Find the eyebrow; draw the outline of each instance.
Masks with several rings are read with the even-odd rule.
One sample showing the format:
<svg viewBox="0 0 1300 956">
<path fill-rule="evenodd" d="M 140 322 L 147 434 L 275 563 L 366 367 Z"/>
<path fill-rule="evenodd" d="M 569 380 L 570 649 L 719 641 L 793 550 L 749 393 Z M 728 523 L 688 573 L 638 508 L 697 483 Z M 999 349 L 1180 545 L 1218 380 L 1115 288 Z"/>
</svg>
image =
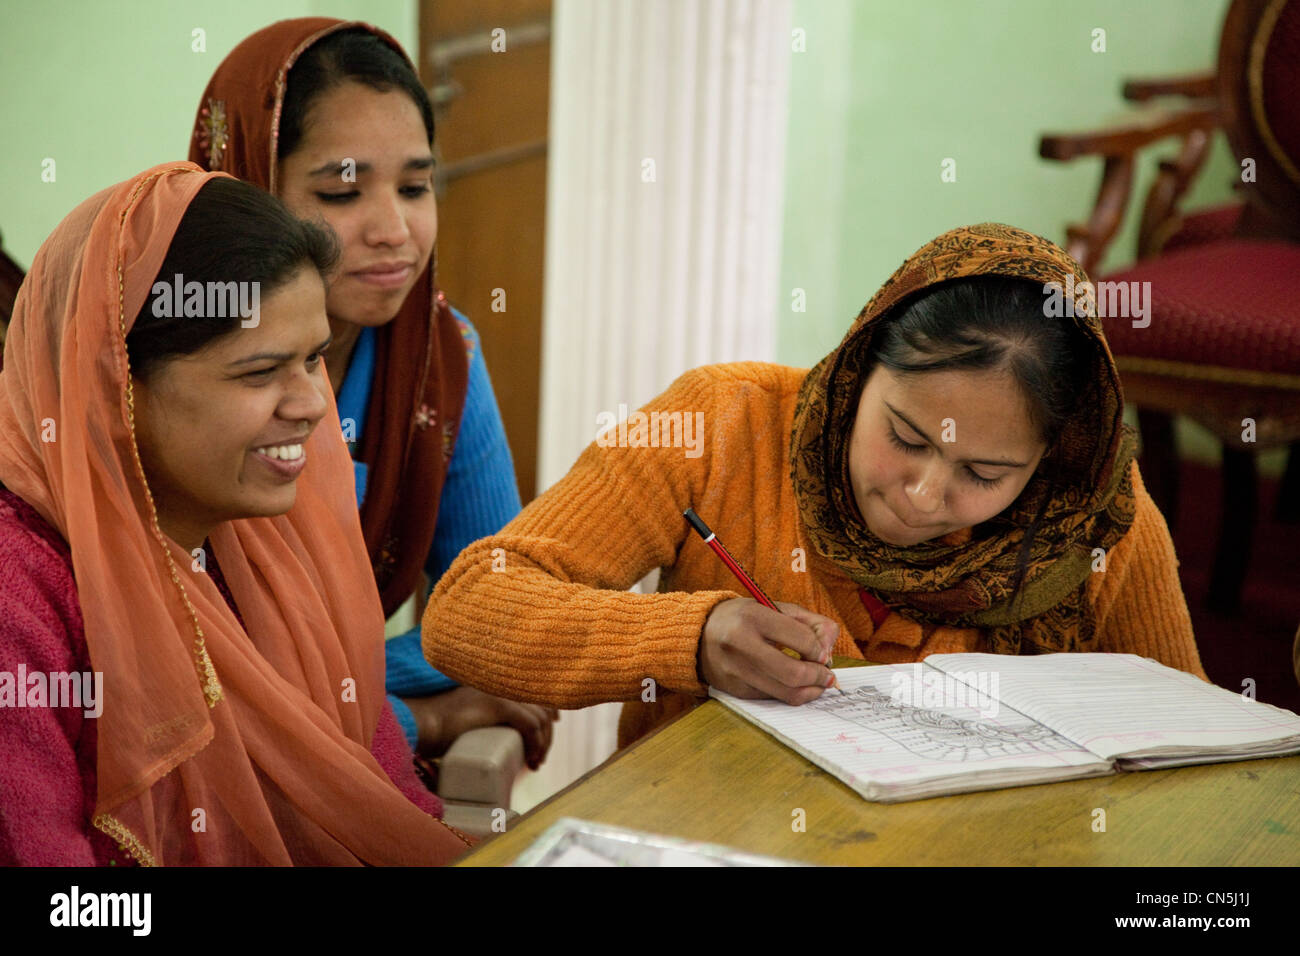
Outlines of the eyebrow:
<svg viewBox="0 0 1300 956">
<path fill-rule="evenodd" d="M 1018 462 L 1008 459 L 967 459 L 959 463 L 970 464 L 978 464 L 1001 467 L 1022 468 L 1027 466 L 1029 462 Z M 914 431 L 922 436 L 928 444 L 940 451 L 939 446 L 923 431 L 900 411 L 882 399 L 885 406 Z"/>
<path fill-rule="evenodd" d="M 279 353 L 263 352 L 239 359 L 228 364 L 227 368 L 234 368 L 260 361 L 271 360 L 280 363 L 288 361 L 295 357 L 295 353 Z M 332 334 L 307 354 L 314 354 L 326 348 L 332 343 L 333 336 Z"/>
<path fill-rule="evenodd" d="M 403 167 L 403 172 L 430 170 L 436 163 L 431 153 L 425 156 L 415 157 L 407 160 Z M 308 177 L 317 177 L 327 175 L 342 175 L 344 168 L 343 161 L 330 161 L 308 172 Z M 373 171 L 373 165 L 368 162 L 357 162 L 354 169 L 356 174 L 361 175 Z"/>
</svg>

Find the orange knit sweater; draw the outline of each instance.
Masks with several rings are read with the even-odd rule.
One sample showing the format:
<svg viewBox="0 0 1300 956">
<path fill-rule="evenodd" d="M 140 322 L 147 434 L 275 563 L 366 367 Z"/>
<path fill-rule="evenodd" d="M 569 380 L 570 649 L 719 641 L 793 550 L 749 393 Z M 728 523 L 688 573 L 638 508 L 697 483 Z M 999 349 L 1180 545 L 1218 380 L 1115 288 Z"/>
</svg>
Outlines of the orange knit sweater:
<svg viewBox="0 0 1300 956">
<path fill-rule="evenodd" d="M 702 418 L 702 434 L 660 433 L 650 441 L 663 447 L 588 447 L 568 474 L 498 533 L 467 546 L 437 585 L 423 619 L 424 652 L 434 666 L 455 679 L 501 696 L 566 708 L 624 700 L 618 743 L 623 747 L 671 714 L 695 705 L 708 690 L 697 677 L 696 650 L 704 622 L 715 604 L 742 594 L 739 584 L 681 516 L 692 506 L 773 600 L 794 603 L 839 622 L 841 631 L 835 654 L 888 663 L 917 661 L 932 653 L 989 649 L 979 629 L 920 626 L 894 613 L 876 630 L 852 580 L 808 546 L 793 493 L 788 457 L 794 407 L 805 370 L 758 362 L 701 367 L 687 373 L 642 410 Z M 1136 521 L 1086 585 L 1097 619 L 1100 651 L 1137 653 L 1204 678 L 1177 572 L 1177 561 L 1165 522 L 1143 486 L 1133 463 Z M 655 568 L 662 568 L 659 593 L 645 595 L 626 590 Z M 641 444 L 633 424 L 625 444 Z M 970 529 L 949 536 L 954 543 Z"/>
</svg>

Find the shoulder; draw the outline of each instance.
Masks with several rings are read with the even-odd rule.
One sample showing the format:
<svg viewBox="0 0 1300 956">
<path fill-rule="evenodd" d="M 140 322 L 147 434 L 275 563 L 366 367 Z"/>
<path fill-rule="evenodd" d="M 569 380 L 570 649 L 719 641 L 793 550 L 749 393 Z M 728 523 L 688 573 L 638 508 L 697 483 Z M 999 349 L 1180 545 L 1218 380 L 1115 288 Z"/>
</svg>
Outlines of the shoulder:
<svg viewBox="0 0 1300 956">
<path fill-rule="evenodd" d="M 1143 485 L 1136 460 L 1130 465 L 1135 499 L 1135 518 L 1124 536 L 1110 548 L 1101 566 L 1088 579 L 1088 594 L 1093 604 L 1101 651 L 1139 654 L 1205 679 L 1182 586 L 1173 542 L 1164 518 Z"/>
<path fill-rule="evenodd" d="M 1169 557 L 1173 556 L 1172 542 L 1165 519 L 1144 485 L 1137 460 L 1133 459 L 1130 466 L 1130 475 L 1134 495 L 1135 509 L 1133 523 L 1112 550 L 1107 562 L 1109 568 L 1112 558 L 1125 556 L 1137 550 L 1147 554 L 1152 549 L 1169 551 Z"/>
<path fill-rule="evenodd" d="M 476 356 L 481 353 L 481 344 L 478 332 L 466 316 L 453 306 L 448 306 L 460 332 L 465 345 L 468 358 L 473 362 Z"/>
<path fill-rule="evenodd" d="M 691 397 L 704 404 L 719 405 L 778 406 L 795 398 L 808 370 L 761 362 L 736 362 L 701 366 L 685 372 L 676 379 L 665 394 Z"/>
<path fill-rule="evenodd" d="M 1096 601 L 1104 592 L 1112 591 L 1123 582 L 1138 565 L 1145 565 L 1150 572 L 1161 566 L 1178 567 L 1171 536 L 1165 519 L 1144 485 L 1136 458 L 1130 465 L 1130 474 L 1134 496 L 1134 517 L 1131 525 L 1105 556 L 1105 574 L 1090 574 L 1088 591 Z"/>
<path fill-rule="evenodd" d="M 55 529 L 30 505 L 21 498 L 6 489 L 0 488 L 0 583 L 20 587 L 23 580 L 54 585 L 74 585 L 70 551 L 67 544 Z"/>
</svg>

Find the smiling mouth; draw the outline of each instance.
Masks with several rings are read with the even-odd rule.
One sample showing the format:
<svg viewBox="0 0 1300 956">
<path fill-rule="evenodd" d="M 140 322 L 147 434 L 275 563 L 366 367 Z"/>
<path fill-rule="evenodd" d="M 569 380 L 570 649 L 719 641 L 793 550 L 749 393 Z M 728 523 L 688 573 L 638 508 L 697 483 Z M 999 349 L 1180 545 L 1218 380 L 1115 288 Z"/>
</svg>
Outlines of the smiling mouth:
<svg viewBox="0 0 1300 956">
<path fill-rule="evenodd" d="M 300 460 L 304 455 L 304 447 L 302 443 L 266 446 L 251 449 L 256 453 L 275 460 L 290 462 Z"/>
<path fill-rule="evenodd" d="M 293 483 L 306 467 L 305 449 L 302 442 L 282 445 L 264 446 L 252 449 L 252 455 L 264 468 L 281 483 Z"/>
</svg>

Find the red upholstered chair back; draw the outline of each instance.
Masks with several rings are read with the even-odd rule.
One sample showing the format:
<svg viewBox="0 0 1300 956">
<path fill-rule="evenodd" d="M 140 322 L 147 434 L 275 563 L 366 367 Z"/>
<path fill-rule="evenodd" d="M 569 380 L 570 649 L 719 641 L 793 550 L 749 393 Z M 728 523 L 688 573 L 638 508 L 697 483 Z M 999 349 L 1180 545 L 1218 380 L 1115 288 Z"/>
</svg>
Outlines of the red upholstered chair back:
<svg viewBox="0 0 1300 956">
<path fill-rule="evenodd" d="M 1300 0 L 1234 0 L 1225 19 L 1220 45 L 1217 91 L 1226 135 L 1239 161 L 1254 160 L 1255 182 L 1243 182 L 1239 188 L 1258 212 L 1278 222 L 1283 232 L 1300 240 Z"/>
</svg>

